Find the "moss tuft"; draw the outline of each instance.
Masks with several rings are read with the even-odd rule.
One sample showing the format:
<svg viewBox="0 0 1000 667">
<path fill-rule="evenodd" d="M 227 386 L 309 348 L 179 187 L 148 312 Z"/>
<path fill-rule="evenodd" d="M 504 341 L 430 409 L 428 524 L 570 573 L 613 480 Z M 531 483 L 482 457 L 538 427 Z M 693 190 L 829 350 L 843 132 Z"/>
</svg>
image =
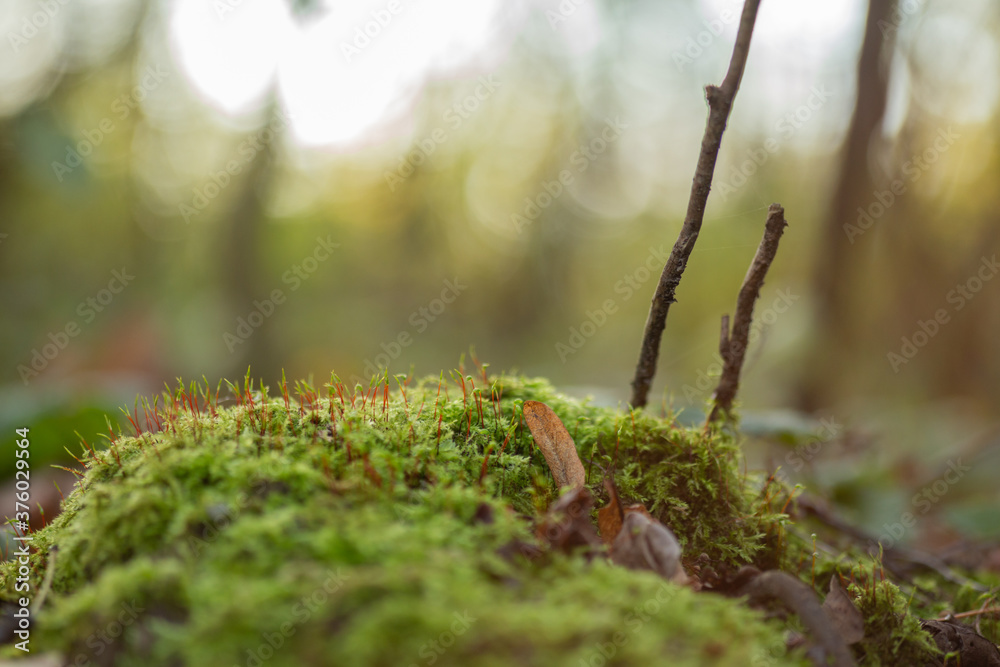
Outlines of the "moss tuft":
<svg viewBox="0 0 1000 667">
<path fill-rule="evenodd" d="M 221 400 L 218 389 L 182 386 L 164 395 L 162 407 L 133 412 L 134 435 L 117 437 L 103 451 L 86 450 L 87 473 L 55 522 L 33 534 L 32 588 L 47 578 L 51 587 L 32 639 L 40 648 L 61 651 L 68 663 L 231 665 L 363 664 L 382 665 L 536 664 L 541 665 L 646 665 L 669 658 L 672 664 L 744 664 L 757 658 L 771 664 L 804 664 L 803 653 L 785 654 L 784 627 L 735 600 L 701 593 L 596 560 L 552 554 L 534 561 L 500 556 L 513 544 L 534 542 L 530 523 L 558 494 L 548 469 L 521 420 L 520 405 L 527 399 L 545 402 L 560 416 L 577 444 L 592 489 L 603 504 L 603 472 L 613 470 L 622 501 L 643 503 L 679 536 L 689 566 L 704 553 L 718 574 L 752 563 L 765 569 L 800 559 L 807 548 L 786 533 L 782 510 L 791 493 L 776 482 L 740 472 L 738 447 L 732 432 L 680 428 L 672 418 L 600 408 L 562 396 L 543 380 L 484 375 L 401 383 L 391 392 L 386 378 L 350 390 L 335 375 L 321 391 L 297 382 L 292 397 L 284 382 L 276 398 L 248 381 L 230 386 L 234 398 Z M 924 648 L 897 590 L 883 582 L 857 591 L 874 635 L 865 651 L 873 665 Z M 14 599 L 15 566 L 0 564 L 0 599 Z"/>
<path fill-rule="evenodd" d="M 853 583 L 848 587 L 848 593 L 853 596 L 856 605 L 865 619 L 865 638 L 857 645 L 862 657 L 860 665 L 912 665 L 933 664 L 940 653 L 930 636 L 921 628 L 919 618 L 909 613 L 911 601 L 892 583 L 886 580 L 882 571 L 870 566 L 859 565 L 852 572 Z"/>
</svg>

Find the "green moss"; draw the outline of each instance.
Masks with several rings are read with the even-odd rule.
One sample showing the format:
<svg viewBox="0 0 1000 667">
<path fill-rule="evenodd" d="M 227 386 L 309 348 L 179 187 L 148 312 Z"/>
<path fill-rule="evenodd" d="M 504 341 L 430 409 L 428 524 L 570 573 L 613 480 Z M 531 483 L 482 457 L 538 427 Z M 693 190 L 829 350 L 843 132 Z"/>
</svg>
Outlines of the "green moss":
<svg viewBox="0 0 1000 667">
<path fill-rule="evenodd" d="M 119 438 L 103 451 L 87 452 L 87 473 L 55 522 L 34 534 L 33 589 L 47 576 L 51 586 L 32 639 L 36 647 L 61 651 L 70 663 L 227 665 L 288 664 L 456 665 L 461 664 L 648 665 L 668 657 L 673 664 L 747 664 L 749 656 L 773 664 L 803 664 L 802 654 L 785 655 L 783 625 L 746 608 L 742 601 L 690 590 L 596 560 L 551 554 L 532 562 L 497 555 L 515 541 L 532 543 L 531 520 L 557 496 L 550 473 L 519 416 L 522 400 L 544 401 L 561 417 L 578 445 L 591 488 L 601 501 L 603 470 L 613 470 L 623 501 L 643 503 L 678 535 L 690 565 L 703 552 L 720 573 L 749 563 L 768 568 L 794 562 L 806 548 L 787 535 L 781 510 L 790 492 L 774 483 L 740 473 L 737 443 L 730 432 L 681 429 L 671 419 L 594 407 L 558 394 L 544 380 L 457 377 L 451 384 L 435 378 L 390 392 L 382 382 L 350 390 L 334 377 L 321 393 L 299 383 L 294 398 L 231 385 L 235 399 L 227 405 L 207 388 L 181 388 L 169 394 L 153 420 L 163 430 Z M 15 599 L 13 562 L 0 565 L 0 598 Z M 873 624 L 892 621 L 877 605 L 870 608 Z M 907 617 L 888 636 L 911 636 Z"/>
<path fill-rule="evenodd" d="M 940 654 L 931 638 L 920 627 L 919 619 L 910 612 L 911 600 L 901 593 L 898 587 L 884 578 L 884 572 L 872 566 L 858 565 L 852 572 L 853 583 L 848 587 L 848 593 L 853 596 L 856 605 L 865 619 L 865 637 L 859 644 L 863 665 L 917 665 L 926 664 Z"/>
</svg>

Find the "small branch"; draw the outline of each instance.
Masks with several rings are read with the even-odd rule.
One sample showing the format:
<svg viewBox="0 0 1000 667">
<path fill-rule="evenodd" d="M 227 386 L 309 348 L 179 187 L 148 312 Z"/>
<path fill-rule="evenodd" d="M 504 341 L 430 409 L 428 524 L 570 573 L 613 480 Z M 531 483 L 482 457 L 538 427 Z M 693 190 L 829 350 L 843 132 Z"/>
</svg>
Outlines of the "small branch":
<svg viewBox="0 0 1000 667">
<path fill-rule="evenodd" d="M 969 611 L 956 614 L 949 614 L 944 617 L 940 617 L 934 620 L 941 621 L 946 621 L 987 614 L 987 615 L 1000 613 L 1000 607 L 995 606 L 993 607 L 984 607 L 977 610 Z"/>
<path fill-rule="evenodd" d="M 833 659 L 833 664 L 837 667 L 849 667 L 856 664 L 851 652 L 820 604 L 815 593 L 809 586 L 798 579 L 784 572 L 774 570 L 761 573 L 742 588 L 740 593 L 756 601 L 772 598 L 777 599 L 798 615 L 802 623 L 815 639 L 826 651 L 826 656 Z"/>
<path fill-rule="evenodd" d="M 948 563 L 934 555 L 911 548 L 898 545 L 884 545 L 874 536 L 836 516 L 821 499 L 803 493 L 796 500 L 797 507 L 804 513 L 816 519 L 823 524 L 849 537 L 858 545 L 864 547 L 869 555 L 876 556 L 881 552 L 881 560 L 885 568 L 900 579 L 912 579 L 914 566 L 918 566 L 934 572 L 944 579 L 960 586 L 964 586 L 981 593 L 989 592 L 987 587 L 963 576 L 951 567 Z"/>
<path fill-rule="evenodd" d="M 729 68 L 721 86 L 706 86 L 706 95 L 709 105 L 709 112 L 683 226 L 662 273 L 651 303 L 632 386 L 631 406 L 642 407 L 647 403 L 648 392 L 655 374 L 661 340 L 670 305 L 676 301 L 675 292 L 699 234 L 722 140 L 732 105 L 743 75 L 760 0 L 746 0 L 744 6 Z"/>
<path fill-rule="evenodd" d="M 776 254 L 781 235 L 787 224 L 784 218 L 784 208 L 778 204 L 770 204 L 763 237 L 741 287 L 739 294 L 731 334 L 728 329 L 729 321 L 728 315 L 723 315 L 719 349 L 723 362 L 723 368 L 719 383 L 714 395 L 714 406 L 707 422 L 715 421 L 722 413 L 728 415 L 739 386 L 739 378 L 747 348 L 754 307 L 767 272 Z"/>
</svg>

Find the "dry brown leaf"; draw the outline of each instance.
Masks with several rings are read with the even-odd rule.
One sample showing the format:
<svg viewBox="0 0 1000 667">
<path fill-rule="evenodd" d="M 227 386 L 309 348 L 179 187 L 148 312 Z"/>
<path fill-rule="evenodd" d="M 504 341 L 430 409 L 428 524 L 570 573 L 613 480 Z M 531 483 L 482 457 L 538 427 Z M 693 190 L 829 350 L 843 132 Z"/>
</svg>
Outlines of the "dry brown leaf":
<svg viewBox="0 0 1000 667">
<path fill-rule="evenodd" d="M 600 546 L 600 541 L 595 532 L 590 517 L 590 513 L 593 506 L 593 498 L 588 489 L 581 486 L 567 492 L 551 506 L 536 528 L 536 535 L 545 541 L 552 547 L 568 553 L 580 547 L 585 547 L 589 550 Z"/>
<path fill-rule="evenodd" d="M 586 480 L 586 474 L 573 440 L 557 415 L 546 404 L 536 401 L 525 401 L 523 405 L 523 414 L 535 442 L 541 450 L 558 486 L 584 487 Z"/>
<path fill-rule="evenodd" d="M 631 512 L 637 512 L 643 514 L 647 518 L 654 522 L 658 522 L 647 509 L 642 503 L 636 503 L 628 506 L 624 508 L 624 513 L 627 514 Z"/>
<path fill-rule="evenodd" d="M 825 613 L 846 644 L 850 646 L 864 638 L 864 620 L 863 616 L 841 586 L 837 576 L 832 576 L 830 584 L 830 590 L 822 606 Z"/>
<path fill-rule="evenodd" d="M 681 548 L 672 532 L 664 525 L 640 511 L 630 511 L 625 514 L 621 529 L 612 543 L 610 555 L 613 562 L 631 569 L 647 569 L 656 572 L 665 578 L 680 581 L 687 580 L 680 562 Z"/>
<path fill-rule="evenodd" d="M 942 653 L 950 653 L 958 656 L 948 661 L 948 665 L 958 664 L 964 667 L 1000 667 L 1000 649 L 988 639 L 979 634 L 972 628 L 956 622 L 933 620 L 920 620 L 921 627 L 929 633 Z"/>
<path fill-rule="evenodd" d="M 611 544 L 621 529 L 624 516 L 619 500 L 616 487 L 612 478 L 608 477 L 604 481 L 605 488 L 609 495 L 609 500 L 608 505 L 598 510 L 598 527 L 602 541 L 606 544 Z"/>
</svg>

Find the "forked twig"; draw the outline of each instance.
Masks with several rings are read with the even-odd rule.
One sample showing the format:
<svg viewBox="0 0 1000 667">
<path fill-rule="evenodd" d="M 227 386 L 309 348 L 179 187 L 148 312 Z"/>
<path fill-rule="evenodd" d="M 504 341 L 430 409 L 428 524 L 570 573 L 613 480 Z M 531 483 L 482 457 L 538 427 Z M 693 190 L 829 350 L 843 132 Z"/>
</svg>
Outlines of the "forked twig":
<svg viewBox="0 0 1000 667">
<path fill-rule="evenodd" d="M 676 301 L 675 292 L 699 234 L 712 181 L 719 150 L 734 98 L 738 90 L 744 70 L 760 0 L 746 0 L 744 6 L 729 68 L 721 86 L 706 86 L 706 95 L 709 105 L 709 112 L 683 226 L 662 273 L 653 298 L 644 331 L 640 354 L 632 384 L 631 406 L 644 407 L 656 368 L 661 339 L 670 305 Z"/>
<path fill-rule="evenodd" d="M 739 292 L 732 330 L 730 334 L 728 314 L 723 316 L 719 351 L 723 361 L 723 369 L 714 397 L 714 405 L 707 422 L 713 422 L 722 415 L 728 415 L 739 386 L 739 378 L 748 343 L 754 305 L 758 297 L 767 272 L 776 254 L 780 238 L 787 223 L 784 218 L 784 208 L 778 204 L 770 204 L 763 237 Z"/>
</svg>

